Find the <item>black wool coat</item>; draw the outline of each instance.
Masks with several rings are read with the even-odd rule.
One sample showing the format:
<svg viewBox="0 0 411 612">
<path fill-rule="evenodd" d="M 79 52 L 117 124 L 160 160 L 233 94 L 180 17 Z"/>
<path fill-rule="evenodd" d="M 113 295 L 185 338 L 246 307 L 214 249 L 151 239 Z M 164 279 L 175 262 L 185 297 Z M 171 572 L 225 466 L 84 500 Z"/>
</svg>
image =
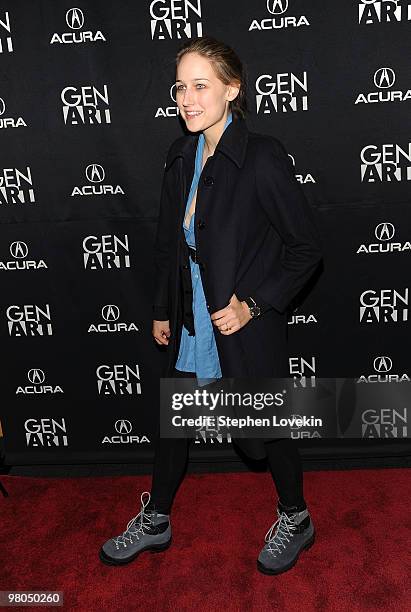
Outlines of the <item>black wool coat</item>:
<svg viewBox="0 0 411 612">
<path fill-rule="evenodd" d="M 207 307 L 210 314 L 227 306 L 234 292 L 240 301 L 251 295 L 257 303 L 259 298 L 271 307 L 232 335 L 222 335 L 213 324 L 217 348 L 223 377 L 288 377 L 287 332 L 287 307 L 314 272 L 322 256 L 321 243 L 313 212 L 294 174 L 292 162 L 280 140 L 274 137 L 249 131 L 245 120 L 233 116 L 233 120 L 225 129 L 212 156 L 207 159 L 198 184 L 194 228 L 197 254 Z M 169 320 L 171 333 L 164 377 L 170 377 L 178 355 L 184 315 L 192 296 L 182 280 L 190 271 L 187 247 L 182 226 L 185 208 L 194 172 L 196 150 L 199 133 L 178 137 L 170 147 L 167 155 L 161 189 L 160 210 L 155 245 L 156 286 L 153 308 L 153 319 Z M 257 459 L 266 456 L 262 440 L 234 440 L 248 456 Z"/>
</svg>

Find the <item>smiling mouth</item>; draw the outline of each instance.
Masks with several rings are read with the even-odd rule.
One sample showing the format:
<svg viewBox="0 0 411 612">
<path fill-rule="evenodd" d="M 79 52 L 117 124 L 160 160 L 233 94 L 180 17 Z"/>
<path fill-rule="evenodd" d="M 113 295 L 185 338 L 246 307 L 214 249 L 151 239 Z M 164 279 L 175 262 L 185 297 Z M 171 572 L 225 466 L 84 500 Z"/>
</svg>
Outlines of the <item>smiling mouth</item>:
<svg viewBox="0 0 411 612">
<path fill-rule="evenodd" d="M 192 113 L 194 114 L 190 114 L 186 111 L 185 113 L 187 118 L 189 118 L 189 119 L 197 117 L 203 114 L 203 111 Z"/>
</svg>

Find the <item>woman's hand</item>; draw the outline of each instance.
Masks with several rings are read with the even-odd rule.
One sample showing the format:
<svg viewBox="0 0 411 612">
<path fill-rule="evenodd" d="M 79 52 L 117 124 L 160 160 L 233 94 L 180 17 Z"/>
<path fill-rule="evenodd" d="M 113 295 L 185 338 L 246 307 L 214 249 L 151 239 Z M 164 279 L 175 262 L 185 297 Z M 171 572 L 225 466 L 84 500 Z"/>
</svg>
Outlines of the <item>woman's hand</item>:
<svg viewBox="0 0 411 612">
<path fill-rule="evenodd" d="M 163 321 L 153 320 L 152 334 L 157 344 L 162 345 L 169 345 L 169 338 L 171 334 L 169 325 L 169 321 Z"/>
<path fill-rule="evenodd" d="M 230 335 L 240 329 L 249 322 L 252 317 L 248 305 L 243 301 L 239 301 L 235 294 L 233 294 L 227 307 L 213 313 L 210 317 L 213 323 L 219 330 L 222 335 Z"/>
</svg>

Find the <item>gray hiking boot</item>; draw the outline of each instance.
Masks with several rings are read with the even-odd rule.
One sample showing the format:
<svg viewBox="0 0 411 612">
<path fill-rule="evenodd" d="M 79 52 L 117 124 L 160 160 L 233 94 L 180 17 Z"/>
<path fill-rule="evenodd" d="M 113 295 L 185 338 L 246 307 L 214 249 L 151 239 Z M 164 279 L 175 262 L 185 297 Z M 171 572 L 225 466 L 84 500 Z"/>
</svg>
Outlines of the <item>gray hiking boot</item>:
<svg viewBox="0 0 411 612">
<path fill-rule="evenodd" d="M 265 545 L 259 555 L 257 562 L 257 567 L 262 573 L 269 574 L 279 574 L 288 570 L 295 565 L 302 550 L 310 548 L 314 542 L 315 536 L 315 532 L 314 527 L 307 509 L 299 512 L 295 508 L 287 508 L 279 503 L 277 509 L 278 518 L 268 531 L 265 537 Z"/>
<path fill-rule="evenodd" d="M 123 565 L 132 561 L 142 552 L 147 550 L 155 552 L 162 551 L 168 548 L 171 543 L 171 527 L 169 519 L 169 515 L 162 514 L 158 514 L 155 509 L 146 509 L 150 499 L 150 492 L 143 492 L 141 495 L 141 509 L 138 515 L 129 521 L 127 528 L 121 535 L 107 540 L 100 550 L 99 554 L 100 560 L 109 565 Z M 146 501 L 143 499 L 144 495 L 149 495 Z"/>
</svg>

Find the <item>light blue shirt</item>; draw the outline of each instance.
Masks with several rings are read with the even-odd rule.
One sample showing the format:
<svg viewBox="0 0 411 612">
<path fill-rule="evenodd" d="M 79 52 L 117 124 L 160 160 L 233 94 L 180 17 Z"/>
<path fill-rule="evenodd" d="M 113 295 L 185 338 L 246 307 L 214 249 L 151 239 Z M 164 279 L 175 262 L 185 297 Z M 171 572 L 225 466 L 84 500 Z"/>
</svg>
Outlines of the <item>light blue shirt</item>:
<svg viewBox="0 0 411 612">
<path fill-rule="evenodd" d="M 221 369 L 215 339 L 212 322 L 207 307 L 198 263 L 194 262 L 190 257 L 191 276 L 193 293 L 193 310 L 195 335 L 190 337 L 187 330 L 183 325 L 182 329 L 179 353 L 176 363 L 175 368 L 184 372 L 195 372 L 200 386 L 222 377 Z M 198 140 L 196 153 L 194 174 L 186 206 L 183 222 L 183 226 L 186 242 L 190 247 L 195 249 L 194 219 L 195 212 L 191 217 L 188 229 L 184 223 L 202 172 L 202 160 L 205 138 L 202 132 Z M 231 123 L 233 115 L 229 112 L 224 129 Z"/>
</svg>

